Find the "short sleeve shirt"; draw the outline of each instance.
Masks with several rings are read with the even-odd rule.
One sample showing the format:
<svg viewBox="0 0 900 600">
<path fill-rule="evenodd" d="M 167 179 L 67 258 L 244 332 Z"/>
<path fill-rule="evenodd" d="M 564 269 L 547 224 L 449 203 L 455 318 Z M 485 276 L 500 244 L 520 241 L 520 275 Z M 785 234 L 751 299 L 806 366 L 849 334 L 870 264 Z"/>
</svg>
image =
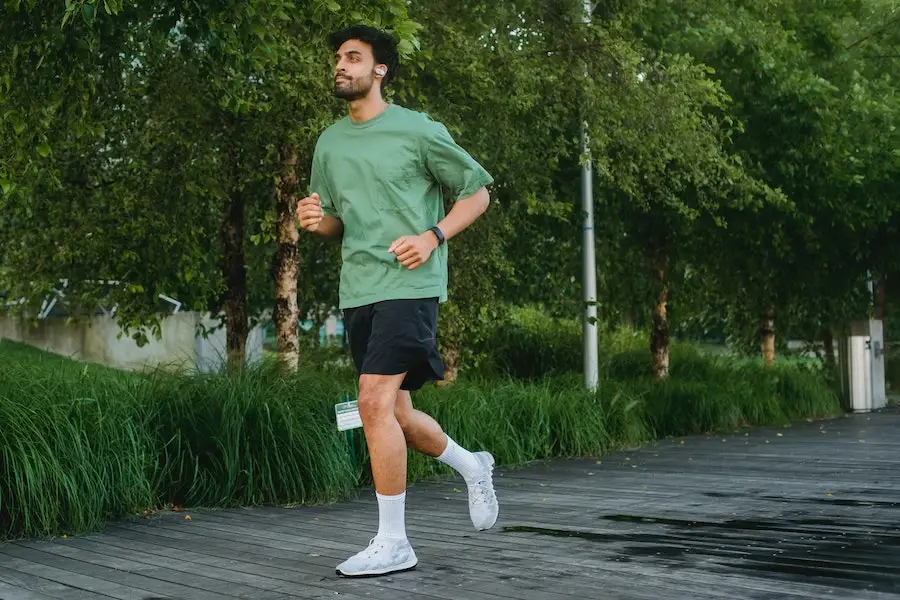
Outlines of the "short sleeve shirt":
<svg viewBox="0 0 900 600">
<path fill-rule="evenodd" d="M 319 193 L 325 213 L 340 219 L 344 225 L 340 287 L 340 309 L 351 308 L 391 299 L 447 298 L 447 244 L 441 245 L 425 264 L 411 271 L 405 267 L 387 250 L 398 237 L 423 234 L 444 218 L 444 188 L 454 201 L 470 197 L 482 187 L 494 183 L 491 175 L 455 142 L 445 126 L 424 114 L 392 104 L 378 116 L 365 122 L 355 123 L 347 117 L 335 123 L 320 136 L 314 152 L 309 193 Z"/>
</svg>

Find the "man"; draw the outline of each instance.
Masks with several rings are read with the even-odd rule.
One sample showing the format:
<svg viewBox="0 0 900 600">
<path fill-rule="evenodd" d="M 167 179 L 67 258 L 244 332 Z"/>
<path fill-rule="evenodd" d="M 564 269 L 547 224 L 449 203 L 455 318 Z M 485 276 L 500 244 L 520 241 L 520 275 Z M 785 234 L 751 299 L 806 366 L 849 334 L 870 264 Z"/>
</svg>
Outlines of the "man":
<svg viewBox="0 0 900 600">
<path fill-rule="evenodd" d="M 368 26 L 356 26 L 333 34 L 328 40 L 335 57 L 334 95 L 347 101 L 350 114 L 327 129 L 318 140 L 313 159 L 309 196 L 298 203 L 297 215 L 301 228 L 327 238 L 342 239 L 340 303 L 359 380 L 358 404 L 370 456 L 379 510 L 379 530 L 367 548 L 337 566 L 337 574 L 349 577 L 382 575 L 415 568 L 418 560 L 406 537 L 405 510 L 407 445 L 456 469 L 467 481 L 470 517 L 477 530 L 489 529 L 495 524 L 499 509 L 492 482 L 493 456 L 487 452 L 472 453 L 454 443 L 431 417 L 413 408 L 410 393 L 430 380 L 443 379 L 444 366 L 436 342 L 438 304 L 447 299 L 447 242 L 474 222 L 488 208 L 491 176 L 453 141 L 446 128 L 423 114 L 385 102 L 381 91 L 393 78 L 400 63 L 395 38 Z M 452 191 L 453 208 L 445 217 L 441 186 Z"/>
</svg>

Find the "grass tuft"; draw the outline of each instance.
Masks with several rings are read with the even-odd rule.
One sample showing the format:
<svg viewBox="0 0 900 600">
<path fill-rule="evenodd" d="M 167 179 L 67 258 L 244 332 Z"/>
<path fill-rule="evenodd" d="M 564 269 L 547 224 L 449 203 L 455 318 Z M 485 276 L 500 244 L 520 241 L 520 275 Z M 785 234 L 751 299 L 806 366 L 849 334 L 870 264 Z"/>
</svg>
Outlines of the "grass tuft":
<svg viewBox="0 0 900 600">
<path fill-rule="evenodd" d="M 107 520 L 173 505 L 215 507 L 328 502 L 350 498 L 370 477 L 363 431 L 338 432 L 334 424 L 334 404 L 353 394 L 354 378 L 337 367 L 285 376 L 266 366 L 234 377 L 126 373 L 51 356 L 8 342 L 0 342 L 0 537 L 39 537 L 96 530 Z M 781 424 L 802 418 L 839 414 L 839 401 L 820 373 L 788 365 L 766 368 L 754 362 L 705 357 L 688 346 L 673 349 L 672 376 L 662 383 L 645 376 L 649 354 L 629 351 L 630 340 L 620 340 L 619 352 L 606 354 L 600 387 L 595 394 L 584 390 L 581 377 L 570 373 L 531 379 L 484 377 L 460 381 L 448 388 L 429 387 L 414 395 L 415 406 L 437 418 L 449 435 L 465 447 L 490 449 L 500 464 L 511 466 L 546 458 L 596 456 L 666 436 L 732 430 L 740 426 Z M 452 473 L 446 466 L 411 451 L 408 474 L 411 481 Z"/>
</svg>

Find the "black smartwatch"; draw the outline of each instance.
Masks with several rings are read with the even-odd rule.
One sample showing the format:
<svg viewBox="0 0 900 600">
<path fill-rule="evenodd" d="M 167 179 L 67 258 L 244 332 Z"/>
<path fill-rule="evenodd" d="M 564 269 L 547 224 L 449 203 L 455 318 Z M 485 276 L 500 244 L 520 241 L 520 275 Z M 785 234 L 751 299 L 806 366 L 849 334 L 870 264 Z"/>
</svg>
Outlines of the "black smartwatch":
<svg viewBox="0 0 900 600">
<path fill-rule="evenodd" d="M 438 242 L 438 247 L 445 243 L 445 238 L 441 230 L 436 226 L 429 229 L 429 231 L 433 232 L 437 238 Z"/>
</svg>

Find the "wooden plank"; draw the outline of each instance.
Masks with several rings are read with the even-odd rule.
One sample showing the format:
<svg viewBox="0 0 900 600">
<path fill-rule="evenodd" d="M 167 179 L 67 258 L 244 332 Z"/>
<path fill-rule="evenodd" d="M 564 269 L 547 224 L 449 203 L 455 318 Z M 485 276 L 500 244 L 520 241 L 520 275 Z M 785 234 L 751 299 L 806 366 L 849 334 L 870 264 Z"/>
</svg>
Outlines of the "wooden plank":
<svg viewBox="0 0 900 600">
<path fill-rule="evenodd" d="M 448 585 L 452 584 L 451 576 L 479 572 L 470 566 L 479 562 L 455 561 L 448 563 L 445 558 L 443 563 L 436 561 L 427 563 L 416 572 L 402 575 L 403 581 L 409 580 L 412 586 L 419 577 L 432 579 L 439 575 L 441 581 Z M 498 557 L 484 570 L 510 586 L 517 583 L 514 569 L 522 562 L 520 558 L 508 559 L 504 557 Z M 259 560 L 265 560 L 266 565 L 285 564 L 296 569 L 305 569 L 306 566 L 277 551 L 272 551 L 260 546 L 253 546 L 252 555 Z M 548 579 L 580 575 L 578 568 L 567 565 L 565 569 L 555 569 L 551 566 L 534 563 L 535 567 L 546 573 L 542 576 L 525 578 L 531 588 L 541 578 Z M 323 566 L 311 572 L 321 577 L 322 572 L 346 557 L 345 553 L 323 550 L 323 555 L 316 555 L 324 560 L 319 563 Z M 640 592 L 629 597 L 653 599 L 658 599 L 663 586 L 651 582 L 650 585 L 642 584 Z M 466 598 L 497 598 L 497 590 L 489 594 L 484 585 L 478 584 L 474 590 L 467 593 Z M 171 528 L 167 527 L 147 528 L 157 535 L 182 535 L 174 523 Z M 573 593 L 586 587 L 590 594 L 597 586 L 573 583 L 569 580 L 566 585 L 566 592 Z M 209 537 L 198 535 L 196 545 L 210 549 Z M 190 543 L 179 537 L 176 547 L 183 548 Z M 446 597 L 446 590 L 432 591 L 428 593 L 436 594 L 440 597 Z M 235 547 L 225 539 L 222 543 L 223 548 Z M 387 586 L 395 588 L 404 582 L 393 582 Z M 439 549 L 443 554 L 453 549 L 448 547 Z M 334 583 L 335 587 L 348 580 L 337 580 Z M 420 561 L 426 556 L 419 550 Z M 509 593 L 503 593 L 501 597 L 508 597 Z M 623 586 L 628 583 L 623 576 Z M 713 597 L 703 594 L 702 598 Z M 421 595 L 422 588 L 416 588 Z M 148 535 L 136 533 L 132 535 Z M 586 596 L 575 593 L 579 597 Z M 533 575 L 534 569 L 530 569 Z"/>
<path fill-rule="evenodd" d="M 269 560 L 256 560 L 248 555 L 244 549 L 225 553 L 224 557 L 213 550 L 204 538 L 194 543 L 182 540 L 175 544 L 153 543 L 123 535 L 96 535 L 89 538 L 72 538 L 71 547 L 95 553 L 105 553 L 184 572 L 197 572 L 226 581 L 235 581 L 265 589 L 287 592 L 298 598 L 314 598 L 333 595 L 332 587 L 322 584 L 321 567 L 316 567 L 313 571 L 299 570 L 299 560 L 285 559 L 280 566 Z M 392 599 L 407 597 L 396 593 L 372 595 L 370 589 L 360 590 L 365 596 L 344 591 L 341 596 L 350 600 L 356 600 L 364 597 Z M 177 553 L 177 559 L 169 558 Z"/>
<path fill-rule="evenodd" d="M 29 553 L 23 553 L 21 549 L 6 545 L 0 547 L 0 560 L 4 567 L 51 581 L 76 589 L 86 591 L 121 600 L 132 600 L 137 597 L 152 597 L 157 594 L 142 588 L 122 585 L 91 576 L 80 571 L 78 564 L 69 565 L 69 569 L 47 564 L 38 557 Z"/>
<path fill-rule="evenodd" d="M 112 595 L 109 590 L 116 590 L 114 597 L 134 598 L 134 590 L 141 590 L 145 596 L 168 596 L 201 600 L 220 600 L 224 597 L 239 597 L 260 592 L 248 597 L 271 598 L 276 596 L 248 587 L 234 585 L 197 575 L 190 581 L 157 568 L 111 557 L 99 556 L 86 552 L 78 554 L 78 558 L 71 558 L 67 549 L 55 544 L 48 544 L 38 551 L 21 545 L 15 545 L 15 554 L 35 564 L 82 574 L 93 578 L 99 582 L 95 588 L 87 587 L 88 590 Z M 7 548 L 0 551 L 6 553 L 11 551 Z"/>
<path fill-rule="evenodd" d="M 54 597 L 45 595 L 19 586 L 15 586 L 0 579 L 0 599 L 7 600 L 53 600 Z"/>
<path fill-rule="evenodd" d="M 416 571 L 372 580 L 346 580 L 334 575 L 334 565 L 365 546 L 377 526 L 377 505 L 371 488 L 347 503 L 329 506 L 191 511 L 191 521 L 178 513 L 117 522 L 100 534 L 54 542 L 22 542 L 0 546 L 0 591 L 64 599 L 143 598 L 167 594 L 187 598 L 320 598 L 379 599 L 561 600 L 601 596 L 615 600 L 821 598 L 899 599 L 900 588 L 900 411 L 890 411 L 774 428 L 666 440 L 599 458 L 541 461 L 516 469 L 497 468 L 495 480 L 502 505 L 500 522 L 491 532 L 476 532 L 469 521 L 463 484 L 459 477 L 416 483 L 407 496 L 407 529 L 421 563 Z"/>
<path fill-rule="evenodd" d="M 19 571 L 0 566 L 0 582 L 7 584 L 8 588 L 23 594 L 30 593 L 61 600 L 109 600 L 109 596 L 87 591 L 57 582 Z M 0 599 L 9 600 L 16 598 L 16 594 L 8 591 L 0 595 Z"/>
</svg>

